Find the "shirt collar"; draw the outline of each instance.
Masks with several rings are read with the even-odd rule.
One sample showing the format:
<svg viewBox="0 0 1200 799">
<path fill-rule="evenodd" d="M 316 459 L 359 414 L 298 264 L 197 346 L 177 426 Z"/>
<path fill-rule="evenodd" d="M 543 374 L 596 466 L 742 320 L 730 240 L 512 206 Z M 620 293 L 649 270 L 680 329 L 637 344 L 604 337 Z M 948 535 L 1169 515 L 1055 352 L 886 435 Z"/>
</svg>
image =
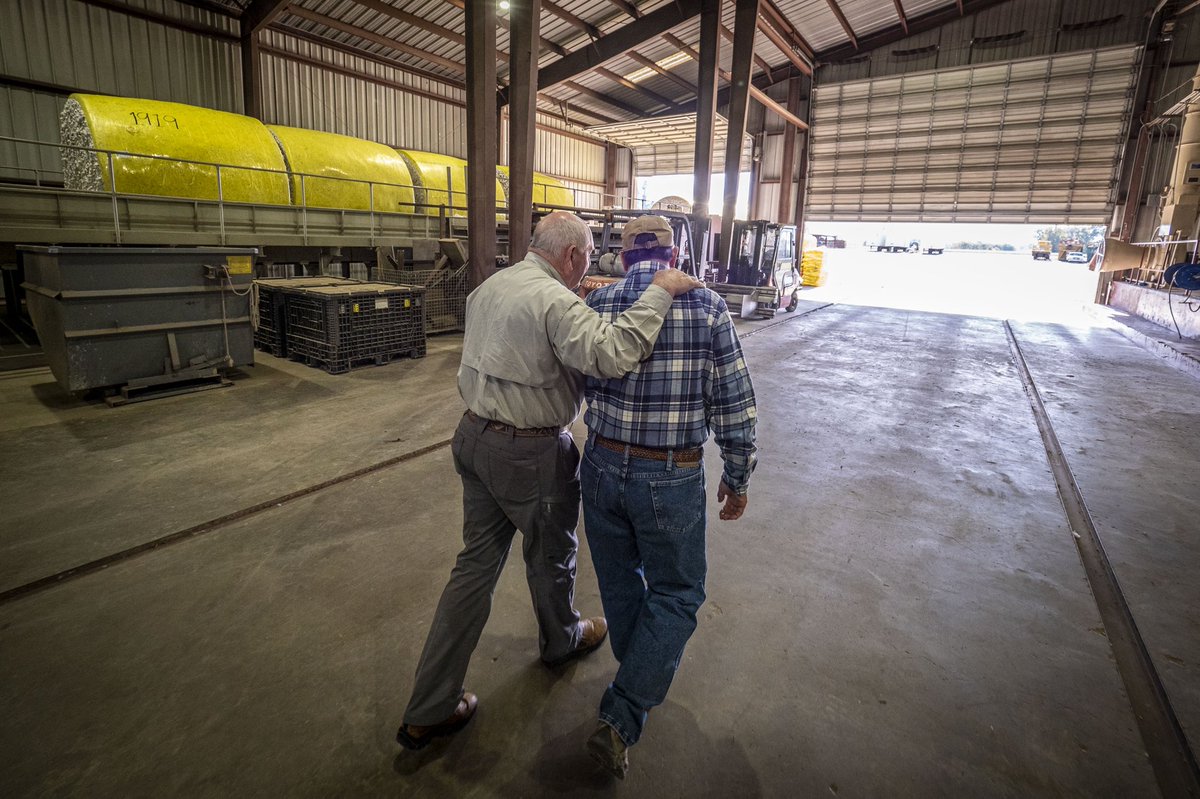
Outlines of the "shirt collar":
<svg viewBox="0 0 1200 799">
<path fill-rule="evenodd" d="M 652 281 L 655 273 L 670 266 L 668 262 L 651 259 L 647 259 L 635 263 L 626 270 L 626 279 L 637 285 L 648 284 Z"/>
<path fill-rule="evenodd" d="M 543 257 L 529 250 L 523 260 L 531 262 L 549 275 L 553 277 L 561 284 L 566 287 L 565 281 L 559 272 Z"/>
</svg>

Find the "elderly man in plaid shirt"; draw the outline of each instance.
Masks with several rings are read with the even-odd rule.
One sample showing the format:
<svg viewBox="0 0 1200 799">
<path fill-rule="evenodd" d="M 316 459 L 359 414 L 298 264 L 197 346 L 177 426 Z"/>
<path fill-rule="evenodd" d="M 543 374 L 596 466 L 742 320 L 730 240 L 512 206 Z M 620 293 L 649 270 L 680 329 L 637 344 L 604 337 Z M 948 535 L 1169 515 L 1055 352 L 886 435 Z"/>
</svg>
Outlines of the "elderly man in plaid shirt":
<svg viewBox="0 0 1200 799">
<path fill-rule="evenodd" d="M 756 406 L 752 384 L 725 301 L 713 291 L 701 287 L 678 297 L 667 316 L 653 353 L 622 379 L 589 378 L 587 388 L 589 437 L 580 471 L 586 532 L 609 627 L 609 639 L 620 668 L 600 701 L 599 725 L 587 743 L 588 752 L 610 772 L 623 779 L 628 768 L 627 748 L 639 740 L 649 711 L 664 700 L 705 597 L 706 496 L 701 450 L 711 428 L 725 464 L 717 496 L 722 520 L 738 520 L 747 505 L 748 482 L 755 463 Z M 642 216 L 625 225 L 622 237 L 626 279 L 588 294 L 587 303 L 610 322 L 636 301 L 659 270 L 673 266 L 678 255 L 669 225 L 661 216 Z"/>
</svg>

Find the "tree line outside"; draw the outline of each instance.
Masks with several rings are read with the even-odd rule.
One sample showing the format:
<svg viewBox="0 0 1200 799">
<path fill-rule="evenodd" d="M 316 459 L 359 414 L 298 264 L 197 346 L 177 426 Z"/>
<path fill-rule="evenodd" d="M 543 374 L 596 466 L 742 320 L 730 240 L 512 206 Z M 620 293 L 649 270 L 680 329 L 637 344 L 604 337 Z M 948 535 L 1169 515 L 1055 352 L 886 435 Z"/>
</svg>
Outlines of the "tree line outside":
<svg viewBox="0 0 1200 799">
<path fill-rule="evenodd" d="M 1106 231 L 1105 226 L 1060 226 L 1056 225 L 1036 229 L 1035 241 L 1049 241 L 1051 252 L 1057 252 L 1062 242 L 1076 240 L 1081 241 L 1089 252 L 1098 249 L 1104 238 Z M 965 250 L 1011 252 L 1026 248 L 1007 243 L 1001 244 L 980 241 L 972 242 L 961 241 L 950 246 L 950 249 Z"/>
</svg>

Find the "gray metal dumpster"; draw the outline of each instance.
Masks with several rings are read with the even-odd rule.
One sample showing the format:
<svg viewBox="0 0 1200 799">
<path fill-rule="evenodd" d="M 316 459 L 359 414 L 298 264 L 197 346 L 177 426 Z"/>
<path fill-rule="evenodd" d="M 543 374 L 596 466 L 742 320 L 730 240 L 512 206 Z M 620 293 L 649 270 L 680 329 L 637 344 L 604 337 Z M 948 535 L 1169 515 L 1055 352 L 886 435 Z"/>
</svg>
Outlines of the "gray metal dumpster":
<svg viewBox="0 0 1200 799">
<path fill-rule="evenodd" d="M 255 248 L 50 247 L 20 247 L 25 270 L 28 307 L 52 371 L 62 388 L 74 392 L 123 385 L 143 387 L 216 376 L 222 368 L 253 364 L 253 334 L 249 310 Z"/>
</svg>

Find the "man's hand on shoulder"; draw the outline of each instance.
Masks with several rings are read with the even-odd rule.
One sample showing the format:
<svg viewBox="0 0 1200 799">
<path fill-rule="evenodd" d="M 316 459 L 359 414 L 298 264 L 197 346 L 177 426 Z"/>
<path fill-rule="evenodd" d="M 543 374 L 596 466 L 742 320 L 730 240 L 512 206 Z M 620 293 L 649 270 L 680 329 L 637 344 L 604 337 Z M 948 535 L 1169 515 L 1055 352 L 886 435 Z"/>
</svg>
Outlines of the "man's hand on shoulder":
<svg viewBox="0 0 1200 799">
<path fill-rule="evenodd" d="M 670 293 L 673 298 L 693 289 L 704 287 L 704 283 L 692 277 L 679 269 L 671 268 L 665 268 L 655 273 L 652 284 L 661 287 Z"/>
<path fill-rule="evenodd" d="M 725 503 L 719 514 L 720 518 L 727 521 L 736 520 L 740 518 L 748 504 L 748 496 L 736 494 L 722 479 L 719 486 L 717 496 L 718 502 Z"/>
</svg>

